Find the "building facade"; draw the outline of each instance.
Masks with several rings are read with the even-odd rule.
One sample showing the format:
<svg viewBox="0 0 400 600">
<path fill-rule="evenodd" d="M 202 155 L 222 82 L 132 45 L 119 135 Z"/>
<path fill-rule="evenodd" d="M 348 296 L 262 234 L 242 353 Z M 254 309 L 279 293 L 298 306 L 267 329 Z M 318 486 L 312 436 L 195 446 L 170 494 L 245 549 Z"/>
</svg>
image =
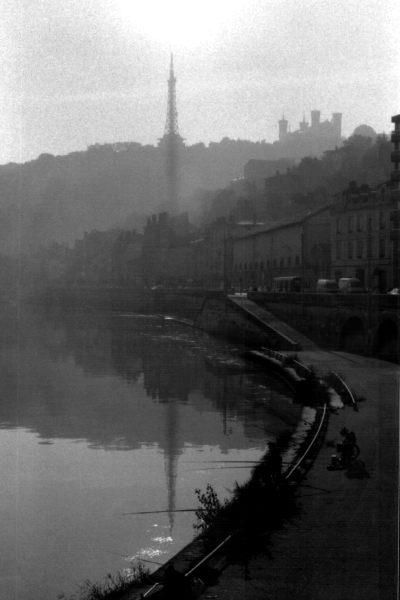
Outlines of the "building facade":
<svg viewBox="0 0 400 600">
<path fill-rule="evenodd" d="M 394 130 L 391 135 L 391 140 L 394 146 L 391 158 L 393 166 L 393 170 L 391 174 L 391 184 L 393 200 L 393 209 L 391 213 L 391 239 L 393 246 L 393 286 L 399 288 L 400 286 L 400 114 L 391 117 L 394 125 Z"/>
<path fill-rule="evenodd" d="M 256 232 L 241 236 L 233 240 L 232 277 L 233 286 L 239 290 L 255 288 L 261 291 L 266 291 L 272 289 L 274 277 L 297 276 L 302 278 L 304 289 L 314 289 L 316 282 L 319 278 L 329 278 L 331 269 L 330 262 L 331 258 L 330 245 L 330 206 L 326 206 L 311 213 L 300 219 L 267 228 Z"/>
<path fill-rule="evenodd" d="M 393 286 L 393 246 L 391 238 L 391 213 L 393 209 L 393 196 L 391 187 L 384 184 L 373 190 L 366 185 L 357 186 L 355 182 L 351 182 L 348 189 L 344 191 L 341 197 L 332 206 L 331 241 L 331 253 L 332 275 L 336 280 L 342 277 L 357 277 L 368 290 L 376 292 L 385 292 Z"/>
<path fill-rule="evenodd" d="M 296 221 L 238 237 L 233 240 L 232 279 L 233 286 L 240 291 L 255 288 L 261 291 L 271 290 L 274 277 L 279 276 L 302 275 L 302 221 Z"/>
</svg>

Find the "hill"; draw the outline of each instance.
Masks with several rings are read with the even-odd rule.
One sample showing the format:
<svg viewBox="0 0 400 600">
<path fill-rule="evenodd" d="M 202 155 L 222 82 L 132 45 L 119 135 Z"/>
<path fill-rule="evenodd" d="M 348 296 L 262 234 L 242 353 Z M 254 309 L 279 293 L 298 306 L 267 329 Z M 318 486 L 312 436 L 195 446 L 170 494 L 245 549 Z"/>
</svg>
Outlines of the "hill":
<svg viewBox="0 0 400 600">
<path fill-rule="evenodd" d="M 85 231 L 115 228 L 140 228 L 147 214 L 164 209 L 165 186 L 164 157 L 162 147 L 129 143 L 95 145 L 82 152 L 74 152 L 64 156 L 42 154 L 35 160 L 22 164 L 9 164 L 0 167 L 0 253 L 12 254 L 30 252 L 40 246 L 54 241 L 69 244 L 82 237 Z M 190 146 L 181 146 L 181 208 L 191 211 L 194 207 L 194 195 L 197 190 L 211 191 L 226 187 L 229 182 L 243 174 L 243 167 L 250 159 L 273 160 L 278 159 L 282 149 L 278 143 L 254 142 L 225 138 L 218 142 L 213 142 L 206 146 L 201 143 Z"/>
</svg>

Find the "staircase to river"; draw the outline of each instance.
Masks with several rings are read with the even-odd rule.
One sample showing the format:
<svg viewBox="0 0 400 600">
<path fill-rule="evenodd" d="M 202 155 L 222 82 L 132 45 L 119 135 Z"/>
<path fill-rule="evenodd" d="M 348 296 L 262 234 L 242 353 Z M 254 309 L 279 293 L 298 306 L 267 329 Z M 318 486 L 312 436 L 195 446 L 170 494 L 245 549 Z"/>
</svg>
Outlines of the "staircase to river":
<svg viewBox="0 0 400 600">
<path fill-rule="evenodd" d="M 228 299 L 237 306 L 259 320 L 260 322 L 278 332 L 293 344 L 293 349 L 312 350 L 318 347 L 306 336 L 286 323 L 264 308 L 260 306 L 245 296 L 234 295 L 230 295 Z"/>
</svg>

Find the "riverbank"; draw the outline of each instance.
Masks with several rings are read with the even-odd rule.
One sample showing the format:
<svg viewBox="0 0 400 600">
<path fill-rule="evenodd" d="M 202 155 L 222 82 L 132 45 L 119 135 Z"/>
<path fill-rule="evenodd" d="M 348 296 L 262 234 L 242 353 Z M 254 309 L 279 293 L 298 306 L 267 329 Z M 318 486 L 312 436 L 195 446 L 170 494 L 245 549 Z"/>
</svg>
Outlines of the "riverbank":
<svg viewBox="0 0 400 600">
<path fill-rule="evenodd" d="M 288 432 L 276 440 L 253 470 L 250 478 L 244 486 L 238 486 L 231 501 L 211 519 L 210 525 L 203 534 L 197 537 L 170 560 L 151 575 L 153 586 L 146 585 L 138 590 L 136 586 L 119 596 L 123 600 L 135 600 L 143 593 L 157 596 L 160 589 L 158 584 L 163 582 L 167 569 L 172 565 L 178 572 L 186 574 L 196 587 L 196 577 L 201 586 L 208 586 L 233 559 L 236 555 L 245 563 L 252 553 L 254 546 L 259 544 L 259 532 L 266 539 L 285 521 L 291 518 L 292 512 L 296 509 L 293 493 L 296 487 L 295 480 L 301 481 L 308 470 L 312 460 L 319 448 L 327 425 L 331 397 L 325 384 L 312 376 L 312 372 L 307 367 L 285 355 L 264 349 L 264 352 L 246 352 L 246 357 L 263 364 L 283 380 L 296 398 L 300 389 L 299 384 L 307 382 L 303 377 L 311 378 L 306 386 L 308 402 L 303 408 L 296 430 L 290 434 Z M 276 486 L 273 477 L 273 462 L 277 452 L 283 461 L 282 473 L 292 473 L 294 465 L 310 454 L 296 475 L 283 475 L 282 485 Z M 205 502 L 203 508 L 210 504 Z M 302 372 L 300 377 L 296 371 Z M 209 511 L 206 507 L 204 515 Z"/>
<path fill-rule="evenodd" d="M 217 584 L 205 592 L 204 597 L 222 600 L 264 600 L 268 598 L 283 600 L 294 597 L 298 600 L 357 600 L 396 599 L 398 589 L 398 521 L 397 517 L 398 477 L 398 412 L 400 368 L 394 364 L 349 354 L 318 351 L 299 352 L 299 357 L 308 364 L 313 364 L 320 375 L 332 369 L 341 373 L 348 383 L 365 402 L 360 402 L 358 413 L 347 406 L 331 417 L 325 442 L 298 494 L 299 515 L 292 522 L 272 536 L 272 546 L 250 557 L 247 574 L 241 564 L 231 564 L 221 574 Z M 369 476 L 349 477 L 342 471 L 331 471 L 327 469 L 334 451 L 333 443 L 340 440 L 339 430 L 344 426 L 355 432 L 361 451 L 360 457 Z"/>
</svg>

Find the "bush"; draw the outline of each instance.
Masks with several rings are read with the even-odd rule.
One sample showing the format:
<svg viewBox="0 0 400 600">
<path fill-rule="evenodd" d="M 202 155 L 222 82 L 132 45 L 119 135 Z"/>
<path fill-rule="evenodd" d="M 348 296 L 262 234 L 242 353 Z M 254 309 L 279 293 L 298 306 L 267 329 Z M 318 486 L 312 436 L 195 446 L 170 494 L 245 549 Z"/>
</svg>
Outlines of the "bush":
<svg viewBox="0 0 400 600">
<path fill-rule="evenodd" d="M 207 484 L 205 493 L 199 489 L 195 489 L 195 493 L 201 506 L 194 512 L 198 520 L 193 526 L 196 531 L 203 532 L 211 525 L 220 514 L 222 509 L 227 505 L 227 500 L 222 504 L 211 484 Z"/>
</svg>

